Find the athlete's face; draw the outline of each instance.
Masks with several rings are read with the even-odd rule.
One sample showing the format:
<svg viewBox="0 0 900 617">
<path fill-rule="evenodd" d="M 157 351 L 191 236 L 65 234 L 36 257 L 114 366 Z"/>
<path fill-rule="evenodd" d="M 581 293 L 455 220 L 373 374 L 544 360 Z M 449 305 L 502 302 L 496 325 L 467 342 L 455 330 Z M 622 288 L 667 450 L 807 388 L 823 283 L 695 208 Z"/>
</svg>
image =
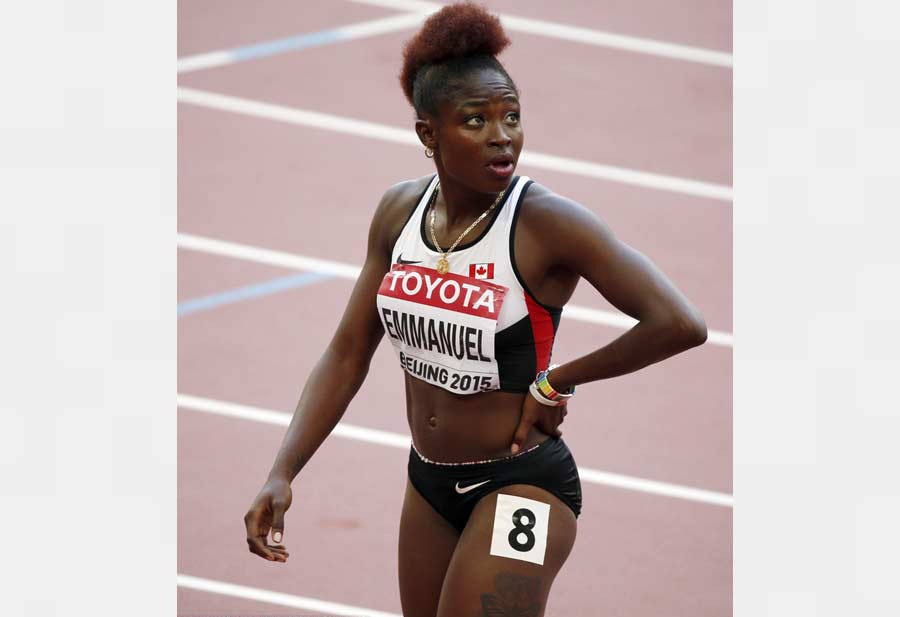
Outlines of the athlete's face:
<svg viewBox="0 0 900 617">
<path fill-rule="evenodd" d="M 442 166 L 446 175 L 478 192 L 495 193 L 505 189 L 513 175 L 524 140 L 518 95 L 504 75 L 493 69 L 484 69 L 470 74 L 464 87 L 460 88 L 453 99 L 440 105 L 434 125 L 435 161 Z"/>
</svg>

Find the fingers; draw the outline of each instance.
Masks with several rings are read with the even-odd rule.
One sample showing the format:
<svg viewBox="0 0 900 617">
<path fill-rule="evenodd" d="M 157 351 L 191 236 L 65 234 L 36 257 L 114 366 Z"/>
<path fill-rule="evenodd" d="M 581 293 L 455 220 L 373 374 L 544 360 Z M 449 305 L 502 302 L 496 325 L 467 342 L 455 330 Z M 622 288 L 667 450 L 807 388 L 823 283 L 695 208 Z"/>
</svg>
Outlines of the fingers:
<svg viewBox="0 0 900 617">
<path fill-rule="evenodd" d="M 251 552 L 269 561 L 282 562 L 286 562 L 289 556 L 289 552 L 282 546 L 268 545 L 260 538 L 248 538 L 248 547 Z"/>
<path fill-rule="evenodd" d="M 284 546 L 276 545 L 267 545 L 266 540 L 269 530 L 269 526 L 263 514 L 258 509 L 253 509 L 245 515 L 244 520 L 247 531 L 247 542 L 249 551 L 254 554 L 269 561 L 282 562 L 286 562 L 289 553 L 285 550 Z"/>
<path fill-rule="evenodd" d="M 246 538 L 250 552 L 269 560 L 274 560 L 274 556 L 268 549 L 265 544 L 260 538 L 261 534 L 260 525 L 261 514 L 258 510 L 252 509 L 245 515 L 244 520 L 247 534 Z M 261 536 L 265 538 L 265 532 Z"/>
<path fill-rule="evenodd" d="M 545 406 L 540 408 L 538 417 L 536 419 L 535 425 L 542 431 L 549 435 L 556 437 L 560 437 L 563 433 L 559 428 L 567 412 L 566 410 L 567 404 L 556 407 Z"/>
<path fill-rule="evenodd" d="M 285 548 L 284 546 L 268 545 L 270 551 L 277 556 L 282 556 L 284 559 L 281 561 L 286 561 L 289 556 L 289 552 Z"/>
<path fill-rule="evenodd" d="M 270 561 L 281 562 L 286 562 L 289 555 L 284 546 L 280 544 L 284 531 L 284 517 L 286 510 L 291 506 L 292 496 L 289 482 L 276 479 L 269 479 L 244 517 L 247 535 L 246 539 L 250 552 Z M 266 541 L 271 531 L 273 541 L 271 545 Z"/>
<path fill-rule="evenodd" d="M 279 543 L 283 540 L 284 526 L 284 516 L 286 508 L 286 503 L 280 499 L 274 499 L 272 503 L 272 524 L 271 528 L 272 532 L 272 539 L 275 543 Z"/>
<path fill-rule="evenodd" d="M 567 403 L 558 408 L 559 410 L 559 417 L 558 422 L 554 430 L 554 436 L 559 437 L 562 435 L 562 431 L 559 429 L 559 425 L 563 422 L 565 417 L 567 414 Z"/>
<path fill-rule="evenodd" d="M 559 426 L 562 421 L 560 414 L 555 414 L 552 416 L 544 416 L 541 422 L 537 423 L 540 429 L 549 435 L 557 437 L 561 436 L 562 433 Z"/>
<path fill-rule="evenodd" d="M 248 537 L 247 540 L 249 551 L 269 561 L 286 561 L 284 554 L 279 551 L 272 551 L 260 537 Z"/>
<path fill-rule="evenodd" d="M 530 429 L 534 422 L 534 418 L 530 416 L 527 411 L 523 411 L 522 417 L 516 429 L 511 447 L 511 453 L 515 454 L 520 450 L 526 439 Z"/>
<path fill-rule="evenodd" d="M 563 404 L 555 408 L 555 412 L 554 416 L 557 423 L 563 423 L 564 419 L 567 414 L 567 410 L 568 402 L 564 402 Z"/>
</svg>

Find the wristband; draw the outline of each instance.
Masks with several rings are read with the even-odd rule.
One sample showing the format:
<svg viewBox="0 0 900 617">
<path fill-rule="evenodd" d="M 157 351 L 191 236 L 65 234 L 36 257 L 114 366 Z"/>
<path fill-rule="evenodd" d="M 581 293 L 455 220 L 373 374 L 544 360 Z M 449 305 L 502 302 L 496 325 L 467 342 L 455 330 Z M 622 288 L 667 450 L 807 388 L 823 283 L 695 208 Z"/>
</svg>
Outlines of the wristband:
<svg viewBox="0 0 900 617">
<path fill-rule="evenodd" d="M 549 384 L 548 375 L 559 365 L 551 365 L 546 370 L 539 372 L 529 389 L 533 396 L 540 402 L 547 405 L 558 406 L 563 404 L 574 395 L 575 389 L 573 386 L 568 392 L 563 393 L 557 391 Z"/>
<path fill-rule="evenodd" d="M 556 401 L 547 398 L 540 390 L 534 382 L 532 382 L 529 387 L 529 391 L 534 398 L 540 403 L 547 406 L 562 406 L 567 401 L 564 399 Z"/>
</svg>

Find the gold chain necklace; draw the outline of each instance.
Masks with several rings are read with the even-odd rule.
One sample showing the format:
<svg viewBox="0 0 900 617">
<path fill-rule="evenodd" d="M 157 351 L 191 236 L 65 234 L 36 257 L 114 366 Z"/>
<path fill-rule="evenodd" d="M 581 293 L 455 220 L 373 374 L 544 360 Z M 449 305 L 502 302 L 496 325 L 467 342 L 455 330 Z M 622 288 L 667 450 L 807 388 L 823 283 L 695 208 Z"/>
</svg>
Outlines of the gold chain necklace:
<svg viewBox="0 0 900 617">
<path fill-rule="evenodd" d="M 439 187 L 439 182 L 435 188 L 431 207 L 430 228 L 431 239 L 441 256 L 437 263 L 437 271 L 442 275 L 447 273 L 449 269 L 449 263 L 447 258 L 451 252 L 455 249 L 462 239 L 496 207 L 501 200 L 506 191 L 501 192 L 490 207 L 481 214 L 456 240 L 449 249 L 445 252 L 441 249 L 436 238 L 434 228 L 436 203 Z"/>
</svg>

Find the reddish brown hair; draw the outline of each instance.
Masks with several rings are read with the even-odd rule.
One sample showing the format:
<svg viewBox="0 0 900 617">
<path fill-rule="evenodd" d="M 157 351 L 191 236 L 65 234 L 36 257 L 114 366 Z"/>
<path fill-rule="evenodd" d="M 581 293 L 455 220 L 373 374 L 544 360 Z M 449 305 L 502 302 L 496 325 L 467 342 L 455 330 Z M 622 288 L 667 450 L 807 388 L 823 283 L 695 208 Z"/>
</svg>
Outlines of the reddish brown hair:
<svg viewBox="0 0 900 617">
<path fill-rule="evenodd" d="M 429 17 L 415 36 L 405 44 L 403 51 L 403 63 L 400 79 L 405 96 L 421 116 L 422 111 L 434 113 L 439 98 L 447 94 L 448 86 L 473 68 L 492 68 L 499 71 L 508 78 L 515 90 L 515 85 L 495 56 L 511 44 L 498 18 L 472 2 L 463 2 L 446 6 Z"/>
</svg>

